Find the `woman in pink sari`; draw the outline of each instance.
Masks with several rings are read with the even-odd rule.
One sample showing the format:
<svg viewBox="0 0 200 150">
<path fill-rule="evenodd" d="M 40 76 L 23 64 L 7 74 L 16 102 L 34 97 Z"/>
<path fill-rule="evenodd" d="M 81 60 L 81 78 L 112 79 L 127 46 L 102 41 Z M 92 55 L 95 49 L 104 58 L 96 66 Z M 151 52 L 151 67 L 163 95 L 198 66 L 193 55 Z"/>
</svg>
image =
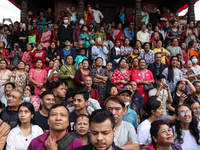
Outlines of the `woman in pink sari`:
<svg viewBox="0 0 200 150">
<path fill-rule="evenodd" d="M 49 46 L 50 46 L 51 38 L 51 31 L 47 30 L 49 29 L 48 26 L 49 25 L 44 25 L 44 28 L 45 32 L 43 32 L 40 43 L 42 44 L 42 46 L 46 48 L 47 50 Z"/>
<path fill-rule="evenodd" d="M 136 82 L 138 86 L 137 85 L 138 89 L 137 87 L 137 93 L 141 94 L 143 97 L 144 103 L 146 103 L 148 98 L 148 94 L 144 89 L 144 84 L 150 85 L 155 83 L 155 82 L 152 72 L 150 70 L 146 69 L 146 63 L 145 59 L 140 59 L 139 64 L 139 69 L 137 70 L 138 69 L 133 69 L 132 72 L 132 81 L 135 81 Z M 143 76 L 143 78 L 141 77 Z M 144 80 L 142 79 L 144 78 Z M 141 75 L 142 73 L 142 76 Z"/>
</svg>

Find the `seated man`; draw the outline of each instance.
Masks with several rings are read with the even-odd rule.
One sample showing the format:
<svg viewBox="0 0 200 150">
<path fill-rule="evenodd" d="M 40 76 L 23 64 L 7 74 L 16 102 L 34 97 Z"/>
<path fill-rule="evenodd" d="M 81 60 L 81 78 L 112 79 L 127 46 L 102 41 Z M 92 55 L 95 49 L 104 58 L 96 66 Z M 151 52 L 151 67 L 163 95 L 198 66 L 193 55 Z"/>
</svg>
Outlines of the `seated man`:
<svg viewBox="0 0 200 150">
<path fill-rule="evenodd" d="M 106 110 L 109 110 L 114 115 L 115 121 L 115 125 L 117 129 L 117 131 L 116 135 L 114 139 L 114 143 L 118 146 L 123 149 L 130 150 L 139 150 L 140 148 L 139 143 L 136 132 L 133 125 L 132 124 L 128 122 L 122 121 L 122 117 L 125 113 L 125 105 L 123 101 L 118 97 L 112 97 L 108 99 L 105 105 Z"/>
<path fill-rule="evenodd" d="M 59 81 L 54 81 L 50 83 L 49 86 L 49 90 L 53 92 L 55 99 L 55 103 L 57 104 L 61 104 L 65 106 L 67 106 L 67 102 L 62 99 L 65 98 L 66 91 L 64 86 L 63 82 Z"/>
<path fill-rule="evenodd" d="M 136 128 L 134 129 L 137 129 L 138 123 L 137 117 L 137 113 L 129 107 L 130 103 L 131 97 L 132 92 L 129 90 L 125 88 L 124 88 L 120 90 L 118 94 L 118 98 L 119 96 L 124 103 L 126 107 L 124 108 L 125 112 L 126 113 L 122 116 L 122 120 L 130 123 Z"/>
<path fill-rule="evenodd" d="M 11 128 L 15 127 L 18 121 L 18 108 L 19 106 L 22 102 L 22 96 L 21 92 L 17 90 L 13 90 L 8 96 L 7 103 L 7 107 L 2 108 L 1 117 L 1 119 L 11 126 Z"/>
<path fill-rule="evenodd" d="M 82 114 L 89 115 L 93 112 L 88 113 L 87 108 L 86 108 L 88 104 L 89 94 L 88 90 L 86 89 L 79 89 L 74 93 L 73 100 L 73 105 L 75 109 L 75 111 L 74 112 L 70 114 L 69 119 L 69 125 L 68 129 L 70 133 L 74 134 L 76 130 L 75 130 L 74 126 L 75 120 L 78 116 L 78 115 Z"/>
<path fill-rule="evenodd" d="M 49 130 L 49 126 L 47 122 L 48 118 L 48 115 L 49 111 L 51 108 L 55 103 L 55 99 L 52 91 L 46 90 L 48 91 L 44 91 L 41 95 L 40 103 L 42 107 L 40 111 L 35 112 L 35 120 L 36 124 L 40 126 L 41 127 L 43 131 L 48 130 Z"/>
<path fill-rule="evenodd" d="M 115 145 L 114 142 L 114 137 L 116 134 L 117 130 L 115 126 L 115 119 L 112 113 L 106 110 L 104 110 L 100 109 L 102 110 L 97 110 L 93 112 L 90 118 L 89 123 L 90 129 L 90 133 L 91 143 L 87 145 L 80 147 L 74 150 L 101 150 L 99 149 L 108 150 L 123 150 Z M 99 139 L 99 136 L 101 136 L 101 139 Z"/>
<path fill-rule="evenodd" d="M 83 145 L 82 141 L 80 139 L 76 138 L 68 132 L 67 127 L 69 124 L 69 113 L 68 109 L 64 106 L 60 104 L 56 104 L 50 109 L 48 117 L 49 131 L 39 136 L 32 140 L 28 148 L 28 150 L 61 150 L 59 149 L 66 150 L 72 150 Z"/>
<path fill-rule="evenodd" d="M 16 86 L 14 86 L 16 85 L 11 82 L 7 82 L 4 87 L 4 91 L 3 92 L 2 84 L 0 84 L 0 100 L 5 106 L 6 108 L 7 104 L 7 100 L 8 96 L 11 92 L 11 91 L 15 89 Z"/>
</svg>

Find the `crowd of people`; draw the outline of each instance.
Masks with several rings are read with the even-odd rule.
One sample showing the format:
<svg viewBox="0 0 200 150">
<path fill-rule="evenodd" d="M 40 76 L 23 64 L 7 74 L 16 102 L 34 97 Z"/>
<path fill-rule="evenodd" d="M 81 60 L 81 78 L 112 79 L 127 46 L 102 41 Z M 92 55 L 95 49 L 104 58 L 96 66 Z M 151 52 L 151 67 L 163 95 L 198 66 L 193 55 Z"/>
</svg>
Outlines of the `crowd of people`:
<svg viewBox="0 0 200 150">
<path fill-rule="evenodd" d="M 84 17 L 78 19 L 76 8 L 67 6 L 66 11 L 60 12 L 60 18 L 56 20 L 51 8 L 44 12 L 40 12 L 39 16 L 29 11 L 27 15 L 28 24 L 21 22 L 13 22 L 7 17 L 0 25 L 0 127 L 0 149 L 13 150 L 105 150 L 137 150 L 141 149 L 154 150 L 200 150 L 200 144 L 200 51 L 200 21 L 195 24 L 191 21 L 184 25 L 180 25 L 180 20 L 186 16 L 179 16 L 177 12 L 174 14 L 164 7 L 161 11 L 154 6 L 151 12 L 147 11 L 147 7 L 143 5 L 141 13 L 141 30 L 136 33 L 134 27 L 135 9 L 132 10 L 132 14 L 127 17 L 125 7 L 122 7 L 116 17 L 116 22 L 105 23 L 103 14 L 99 9 L 99 5 L 95 4 L 94 10 L 89 3 L 84 12 Z M 9 26 L 3 23 L 9 21 Z"/>
</svg>

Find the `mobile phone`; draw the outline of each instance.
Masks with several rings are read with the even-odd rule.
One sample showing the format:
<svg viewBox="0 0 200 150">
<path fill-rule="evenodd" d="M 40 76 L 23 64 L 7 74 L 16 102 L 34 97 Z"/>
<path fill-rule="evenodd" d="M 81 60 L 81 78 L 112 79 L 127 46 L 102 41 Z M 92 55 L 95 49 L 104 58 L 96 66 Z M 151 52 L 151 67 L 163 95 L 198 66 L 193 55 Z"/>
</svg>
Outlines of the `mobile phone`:
<svg viewBox="0 0 200 150">
<path fill-rule="evenodd" d="M 16 51 L 18 51 L 19 47 L 18 45 L 14 46 L 16 47 Z"/>
<path fill-rule="evenodd" d="M 111 25 L 109 25 L 109 28 L 111 28 Z"/>
<path fill-rule="evenodd" d="M 93 10 L 91 9 L 93 8 L 89 7 L 89 11 Z"/>
<path fill-rule="evenodd" d="M 66 6 L 66 8 L 69 8 L 69 6 Z"/>
<path fill-rule="evenodd" d="M 24 24 L 23 22 L 22 27 L 25 28 L 25 23 Z"/>
<path fill-rule="evenodd" d="M 101 37 L 98 37 L 98 42 L 101 42 Z"/>
<path fill-rule="evenodd" d="M 58 63 L 54 63 L 54 66 L 58 65 L 56 64 Z"/>
</svg>

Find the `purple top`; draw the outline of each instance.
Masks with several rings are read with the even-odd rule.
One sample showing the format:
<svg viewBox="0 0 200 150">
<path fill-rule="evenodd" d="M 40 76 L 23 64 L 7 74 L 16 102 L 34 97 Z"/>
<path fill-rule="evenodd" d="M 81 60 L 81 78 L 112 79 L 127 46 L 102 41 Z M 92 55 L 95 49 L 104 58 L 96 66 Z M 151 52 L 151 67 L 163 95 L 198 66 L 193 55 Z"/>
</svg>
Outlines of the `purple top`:
<svg viewBox="0 0 200 150">
<path fill-rule="evenodd" d="M 82 32 L 81 27 L 80 29 L 79 25 L 78 25 L 74 27 L 73 34 L 73 38 L 74 42 L 78 42 L 78 38 L 79 36 Z"/>
<path fill-rule="evenodd" d="M 49 134 L 49 130 L 48 132 L 46 132 L 43 134 L 33 139 L 30 144 L 28 148 L 28 150 L 46 150 L 45 142 Z M 83 144 L 81 140 L 77 138 L 73 139 L 75 140 L 64 150 L 74 150 L 76 148 L 83 146 Z M 60 140 L 68 133 L 68 130 L 66 130 L 66 133 Z M 57 143 L 59 140 L 56 142 Z"/>
</svg>

